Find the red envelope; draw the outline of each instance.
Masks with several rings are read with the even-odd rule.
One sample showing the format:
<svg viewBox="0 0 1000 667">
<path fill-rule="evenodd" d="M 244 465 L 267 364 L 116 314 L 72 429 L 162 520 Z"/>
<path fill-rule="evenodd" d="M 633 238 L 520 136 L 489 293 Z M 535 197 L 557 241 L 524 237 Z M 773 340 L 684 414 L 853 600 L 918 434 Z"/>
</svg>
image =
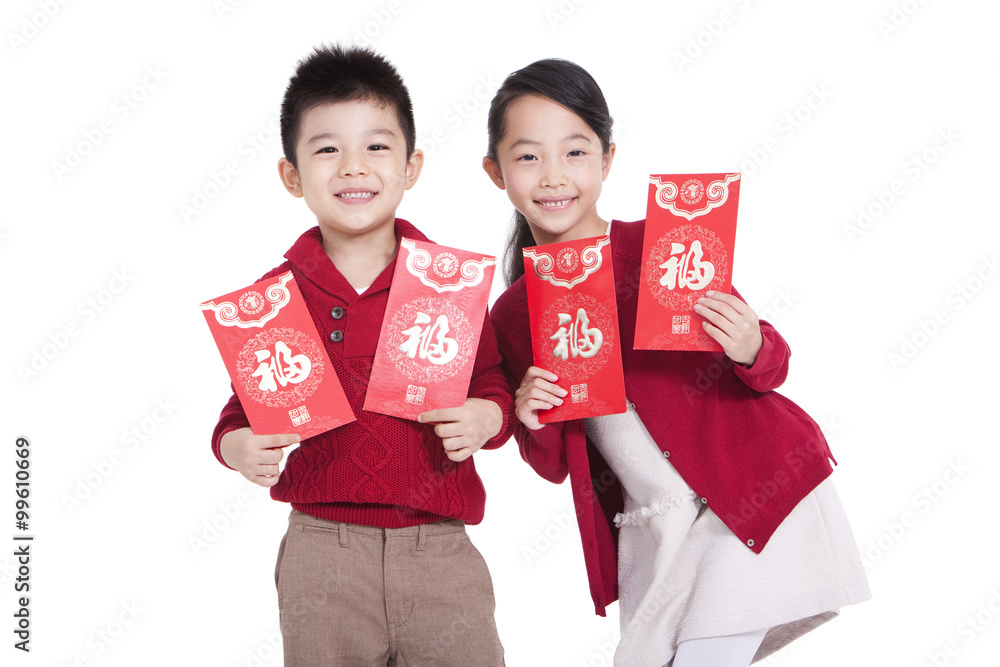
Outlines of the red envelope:
<svg viewBox="0 0 1000 667">
<path fill-rule="evenodd" d="M 562 405 L 539 412 L 539 422 L 546 423 L 625 412 L 626 404 L 614 283 L 609 236 L 524 248 L 525 275 L 534 365 L 555 373 L 559 378 L 557 384 L 569 392 Z"/>
<path fill-rule="evenodd" d="M 432 243 L 403 238 L 400 245 L 364 406 L 365 410 L 412 420 L 427 410 L 462 406 L 468 397 L 468 391 L 485 316 L 495 265 L 494 257 L 441 246 Z"/>
<path fill-rule="evenodd" d="M 259 435 L 297 433 L 304 439 L 352 422 L 355 418 L 306 305 L 290 271 L 201 304 L 204 314 L 254 433 Z"/>
<path fill-rule="evenodd" d="M 730 293 L 740 180 L 740 173 L 651 175 L 643 246 L 634 349 L 719 351 L 723 348 L 703 330 L 702 324 L 705 320 L 693 311 L 694 304 L 709 290 Z"/>
</svg>

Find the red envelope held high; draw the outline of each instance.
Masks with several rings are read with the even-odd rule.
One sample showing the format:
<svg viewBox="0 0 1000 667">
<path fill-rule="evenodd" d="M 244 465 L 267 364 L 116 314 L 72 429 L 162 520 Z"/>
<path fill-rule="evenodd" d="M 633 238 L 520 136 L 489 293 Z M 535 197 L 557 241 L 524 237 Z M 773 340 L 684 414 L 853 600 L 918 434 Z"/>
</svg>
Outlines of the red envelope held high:
<svg viewBox="0 0 1000 667">
<path fill-rule="evenodd" d="M 609 236 L 524 248 L 525 275 L 534 365 L 552 372 L 558 376 L 557 384 L 568 392 L 562 405 L 539 412 L 539 422 L 546 423 L 625 412 L 626 404 L 614 283 Z"/>
<path fill-rule="evenodd" d="M 466 401 L 485 316 L 495 265 L 494 257 L 442 246 L 427 242 L 403 238 L 400 244 L 375 358 L 364 404 L 364 410 L 414 420 L 419 414 L 429 410 L 462 406 Z"/>
<path fill-rule="evenodd" d="M 705 320 L 694 312 L 693 306 L 708 290 L 730 293 L 740 182 L 740 173 L 651 175 L 643 245 L 634 348 L 652 350 L 719 351 L 723 348 L 704 331 L 702 324 Z"/>
<path fill-rule="evenodd" d="M 355 417 L 306 305 L 290 271 L 245 288 L 200 304 L 254 434 L 258 435 L 296 433 L 304 439 L 354 421 Z"/>
</svg>

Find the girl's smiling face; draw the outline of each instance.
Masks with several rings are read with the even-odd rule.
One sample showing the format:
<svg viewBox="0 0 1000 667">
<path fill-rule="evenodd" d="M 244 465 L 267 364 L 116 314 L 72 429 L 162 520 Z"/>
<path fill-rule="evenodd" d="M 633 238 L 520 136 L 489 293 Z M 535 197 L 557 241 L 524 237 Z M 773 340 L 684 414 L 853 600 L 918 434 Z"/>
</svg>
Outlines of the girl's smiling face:
<svg viewBox="0 0 1000 667">
<path fill-rule="evenodd" d="M 599 236 L 606 233 L 607 223 L 599 217 L 596 207 L 603 183 L 609 172 L 615 149 L 614 143 L 605 154 L 599 137 L 582 118 L 560 104 L 540 95 L 527 95 L 512 103 L 506 115 L 505 133 L 497 148 L 497 161 L 484 158 L 484 168 L 498 187 L 505 190 L 516 209 L 525 215 L 537 244 L 543 244 Z"/>
</svg>

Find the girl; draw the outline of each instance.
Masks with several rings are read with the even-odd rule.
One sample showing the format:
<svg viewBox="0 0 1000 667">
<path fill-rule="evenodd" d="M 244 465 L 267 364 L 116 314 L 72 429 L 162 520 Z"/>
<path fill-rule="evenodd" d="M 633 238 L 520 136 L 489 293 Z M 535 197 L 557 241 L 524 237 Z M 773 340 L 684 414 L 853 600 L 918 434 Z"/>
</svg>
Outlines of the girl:
<svg viewBox="0 0 1000 667">
<path fill-rule="evenodd" d="M 573 62 L 544 59 L 509 75 L 492 102 L 489 117 L 489 146 L 483 169 L 516 207 L 515 226 L 506 254 L 507 289 L 491 311 L 507 370 L 516 390 L 517 438 L 523 457 L 543 477 L 557 483 L 570 476 L 593 600 L 598 614 L 620 595 L 621 640 L 615 658 L 616 666 L 744 666 L 764 657 L 836 615 L 840 607 L 869 599 L 870 592 L 853 536 L 829 476 L 832 456 L 817 424 L 796 405 L 774 391 L 785 379 L 790 349 L 772 326 L 759 320 L 739 295 L 708 292 L 693 309 L 707 319 L 704 330 L 724 348 L 724 354 L 632 350 L 644 222 L 606 222 L 595 207 L 616 150 L 611 141 L 612 120 L 601 90 L 591 76 Z M 562 403 L 567 394 L 552 372 L 533 366 L 521 249 L 525 247 L 610 234 L 628 409 L 623 414 L 541 425 L 537 413 Z"/>
</svg>

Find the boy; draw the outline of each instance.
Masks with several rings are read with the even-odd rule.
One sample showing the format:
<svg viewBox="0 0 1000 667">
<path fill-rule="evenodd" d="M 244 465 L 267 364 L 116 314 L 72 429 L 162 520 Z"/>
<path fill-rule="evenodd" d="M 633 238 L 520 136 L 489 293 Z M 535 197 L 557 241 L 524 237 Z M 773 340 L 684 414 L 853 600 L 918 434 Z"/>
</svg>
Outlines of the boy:
<svg viewBox="0 0 1000 667">
<path fill-rule="evenodd" d="M 271 488 L 272 498 L 292 504 L 288 530 L 282 541 L 275 573 L 286 665 L 502 665 L 503 653 L 495 626 L 493 589 L 486 564 L 465 533 L 465 524 L 481 522 L 486 495 L 470 457 L 481 448 L 499 447 L 509 437 L 513 402 L 488 316 L 484 323 L 467 401 L 462 406 L 425 412 L 416 423 L 362 410 L 401 236 L 426 240 L 416 228 L 394 216 L 404 192 L 416 182 L 424 159 L 416 144 L 410 95 L 392 65 L 368 49 L 332 47 L 318 49 L 300 63 L 287 88 L 280 115 L 284 157 L 278 162 L 280 178 L 290 194 L 304 199 L 319 225 L 303 234 L 285 255 L 287 261 L 264 277 L 291 270 L 306 300 L 357 421 L 309 439 L 289 455 L 284 472 L 278 470 L 284 447 L 299 442 L 296 435 L 254 435 L 236 395 L 227 402 L 213 436 L 213 450 L 220 461 L 257 484 Z"/>
</svg>

